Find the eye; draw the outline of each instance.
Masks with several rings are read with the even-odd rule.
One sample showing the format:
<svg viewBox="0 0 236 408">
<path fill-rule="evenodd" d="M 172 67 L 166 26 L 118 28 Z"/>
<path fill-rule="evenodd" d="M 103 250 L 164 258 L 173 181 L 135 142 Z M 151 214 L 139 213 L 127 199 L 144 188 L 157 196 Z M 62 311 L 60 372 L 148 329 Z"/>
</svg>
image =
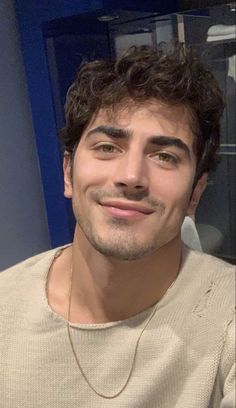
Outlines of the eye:
<svg viewBox="0 0 236 408">
<path fill-rule="evenodd" d="M 176 156 L 168 152 L 160 151 L 162 152 L 158 152 L 154 155 L 152 157 L 162 165 L 164 165 L 167 167 L 175 166 L 178 164 L 179 160 Z"/>
<path fill-rule="evenodd" d="M 95 145 L 93 149 L 98 157 L 105 158 L 112 158 L 112 157 L 117 155 L 117 154 L 121 153 L 121 149 L 113 144 L 111 143 L 101 143 L 96 145 Z"/>
<path fill-rule="evenodd" d="M 96 146 L 96 150 L 100 151 L 104 153 L 113 153 L 118 150 L 117 149 L 114 145 L 110 144 L 103 144 Z"/>
</svg>

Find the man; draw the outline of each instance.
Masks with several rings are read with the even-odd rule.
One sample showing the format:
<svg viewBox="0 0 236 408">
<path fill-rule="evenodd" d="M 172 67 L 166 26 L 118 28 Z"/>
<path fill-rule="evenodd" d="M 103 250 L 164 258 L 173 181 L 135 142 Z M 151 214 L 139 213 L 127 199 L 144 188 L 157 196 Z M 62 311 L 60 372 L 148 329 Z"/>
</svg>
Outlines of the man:
<svg viewBox="0 0 236 408">
<path fill-rule="evenodd" d="M 170 50 L 140 47 L 132 49 L 115 62 L 96 61 L 84 65 L 68 92 L 66 107 L 66 126 L 62 133 L 65 150 L 64 162 L 65 196 L 72 199 L 73 209 L 77 223 L 72 245 L 50 251 L 27 260 L 0 274 L 1 331 L 0 344 L 1 359 L 0 390 L 2 407 L 63 407 L 208 408 L 234 408 L 233 284 L 234 280 L 233 268 L 222 261 L 183 246 L 180 231 L 184 217 L 195 209 L 206 184 L 207 174 L 215 165 L 219 138 L 219 121 L 223 108 L 222 95 L 213 77 L 192 52 L 180 47 Z"/>
</svg>

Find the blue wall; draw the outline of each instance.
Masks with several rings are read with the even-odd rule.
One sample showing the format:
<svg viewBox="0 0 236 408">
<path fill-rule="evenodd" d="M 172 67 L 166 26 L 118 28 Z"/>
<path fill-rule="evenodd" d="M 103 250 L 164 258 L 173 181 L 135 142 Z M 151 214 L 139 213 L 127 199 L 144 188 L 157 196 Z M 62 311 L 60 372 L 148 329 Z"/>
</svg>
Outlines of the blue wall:
<svg viewBox="0 0 236 408">
<path fill-rule="evenodd" d="M 23 55 L 29 91 L 40 166 L 42 181 L 44 192 L 48 222 L 52 247 L 63 244 L 71 240 L 71 235 L 68 218 L 68 207 L 66 202 L 63 198 L 63 181 L 60 151 L 56 134 L 57 134 L 51 89 L 44 41 L 42 29 L 42 24 L 53 19 L 90 11 L 95 9 L 102 3 L 98 1 L 62 1 L 58 0 L 54 1 L 32 1 L 16 0 L 16 10 L 18 17 L 21 36 Z"/>
</svg>

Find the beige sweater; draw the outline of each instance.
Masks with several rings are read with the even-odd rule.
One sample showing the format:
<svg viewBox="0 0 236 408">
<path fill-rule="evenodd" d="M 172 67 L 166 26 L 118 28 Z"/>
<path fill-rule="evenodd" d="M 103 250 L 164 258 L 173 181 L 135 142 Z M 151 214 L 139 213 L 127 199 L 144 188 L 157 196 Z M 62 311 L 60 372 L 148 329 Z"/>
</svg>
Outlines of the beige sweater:
<svg viewBox="0 0 236 408">
<path fill-rule="evenodd" d="M 212 257 L 185 249 L 182 268 L 177 280 L 160 302 L 157 312 L 147 327 L 141 339 L 132 376 L 124 392 L 115 399 L 104 399 L 98 396 L 90 389 L 79 371 L 69 345 L 65 320 L 50 309 L 47 301 L 45 289 L 48 270 L 57 250 L 41 254 L 0 273 L 0 408 L 9 408 L 162 408 L 234 408 L 234 327 L 233 323 L 234 295 L 234 268 Z M 125 382 L 130 369 L 136 340 L 152 308 L 126 320 L 114 323 L 91 325 L 82 325 L 70 324 L 75 346 L 83 368 L 90 381 L 98 391 L 107 394 L 113 394 L 119 390 Z"/>
</svg>

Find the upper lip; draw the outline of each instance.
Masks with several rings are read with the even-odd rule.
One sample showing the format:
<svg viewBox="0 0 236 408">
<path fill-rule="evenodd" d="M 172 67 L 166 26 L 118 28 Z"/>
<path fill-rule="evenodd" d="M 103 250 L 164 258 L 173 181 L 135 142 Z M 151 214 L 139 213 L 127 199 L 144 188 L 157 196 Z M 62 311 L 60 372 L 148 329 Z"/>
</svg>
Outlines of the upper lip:
<svg viewBox="0 0 236 408">
<path fill-rule="evenodd" d="M 118 208 L 124 210 L 132 210 L 140 212 L 145 214 L 149 214 L 153 213 L 153 210 L 141 204 L 135 203 L 137 202 L 114 200 L 106 200 L 99 203 L 103 206 L 108 206 Z"/>
</svg>

